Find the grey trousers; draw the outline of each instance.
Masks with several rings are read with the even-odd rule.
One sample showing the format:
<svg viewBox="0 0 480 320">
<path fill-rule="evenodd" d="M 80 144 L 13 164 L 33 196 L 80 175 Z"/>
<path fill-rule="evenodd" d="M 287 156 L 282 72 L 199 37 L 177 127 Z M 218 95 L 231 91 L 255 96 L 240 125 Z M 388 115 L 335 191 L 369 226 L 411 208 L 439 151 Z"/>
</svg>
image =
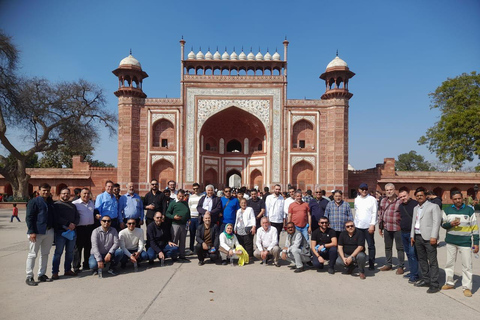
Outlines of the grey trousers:
<svg viewBox="0 0 480 320">
<path fill-rule="evenodd" d="M 186 225 L 182 225 L 172 224 L 172 226 L 173 242 L 179 246 L 179 257 L 181 258 L 185 258 L 185 254 L 186 236 Z"/>
<path fill-rule="evenodd" d="M 304 262 L 308 262 L 311 260 L 310 256 L 306 254 L 302 254 L 302 250 L 297 248 L 289 248 L 289 250 L 287 253 L 287 260 L 295 264 L 297 268 L 302 268 Z"/>
<path fill-rule="evenodd" d="M 351 266 L 347 266 L 347 268 L 351 268 L 353 269 L 357 264 L 360 273 L 365 273 L 366 256 L 364 252 L 359 252 L 356 257 L 352 257 L 352 264 L 349 265 Z M 336 265 L 341 268 L 345 268 L 345 264 L 343 260 L 339 255 L 336 261 Z M 344 255 L 347 259 L 350 255 L 345 254 L 346 255 Z"/>
<path fill-rule="evenodd" d="M 392 256 L 393 240 L 395 242 L 399 263 L 398 268 L 404 268 L 405 256 L 401 235 L 401 231 L 387 231 L 385 228 L 384 233 L 385 252 L 386 260 L 386 266 L 392 267 Z"/>
<path fill-rule="evenodd" d="M 278 261 L 279 255 L 281 250 L 279 246 L 277 245 L 272 248 L 268 255 L 273 257 L 275 263 L 279 262 Z M 258 259 L 261 260 L 261 251 L 257 248 L 254 252 L 254 256 Z"/>
</svg>

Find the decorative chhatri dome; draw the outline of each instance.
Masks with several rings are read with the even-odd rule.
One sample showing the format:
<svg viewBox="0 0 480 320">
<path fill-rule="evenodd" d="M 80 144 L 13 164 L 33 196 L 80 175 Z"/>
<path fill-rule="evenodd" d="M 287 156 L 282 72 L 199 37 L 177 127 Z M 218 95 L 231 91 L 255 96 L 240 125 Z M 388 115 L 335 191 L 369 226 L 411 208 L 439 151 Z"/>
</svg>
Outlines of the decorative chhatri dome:
<svg viewBox="0 0 480 320">
<path fill-rule="evenodd" d="M 235 48 L 234 50 L 230 56 L 230 59 L 233 60 L 238 60 L 238 56 L 235 51 Z"/>
<path fill-rule="evenodd" d="M 272 60 L 272 56 L 271 55 L 268 51 L 267 49 L 267 52 L 264 57 L 265 62 L 266 61 L 268 61 Z"/>
<path fill-rule="evenodd" d="M 255 55 L 256 60 L 263 60 L 263 56 L 261 52 L 259 51 L 256 56 Z"/>
<path fill-rule="evenodd" d="M 218 50 L 218 47 L 217 50 L 214 55 L 214 60 L 221 60 L 221 55 Z"/>
<path fill-rule="evenodd" d="M 335 67 L 348 67 L 347 63 L 345 61 L 338 57 L 338 52 L 337 55 L 327 66 L 326 69 L 327 69 Z"/>
<path fill-rule="evenodd" d="M 247 57 L 242 48 L 242 51 L 239 56 L 239 60 L 247 60 Z"/>
<path fill-rule="evenodd" d="M 195 54 L 192 47 L 192 51 L 188 54 L 188 59 L 190 60 L 195 59 Z"/>
<path fill-rule="evenodd" d="M 136 66 L 140 68 L 141 68 L 141 64 L 140 63 L 137 59 L 132 56 L 131 52 L 130 50 L 130 55 L 127 57 L 121 60 L 119 66 L 130 65 Z"/>
<path fill-rule="evenodd" d="M 225 47 L 225 51 L 222 56 L 222 60 L 228 60 L 230 59 L 230 55 L 228 53 L 226 48 Z"/>
<path fill-rule="evenodd" d="M 202 60 L 204 59 L 204 55 L 200 47 L 200 49 L 197 54 L 196 57 L 197 60 Z"/>
<path fill-rule="evenodd" d="M 212 60 L 213 58 L 213 56 L 211 52 L 210 51 L 209 49 L 205 55 L 205 60 Z"/>
<path fill-rule="evenodd" d="M 255 54 L 254 56 L 253 52 L 250 52 L 247 57 L 248 60 L 255 60 Z"/>
<path fill-rule="evenodd" d="M 280 60 L 280 54 L 277 52 L 275 52 L 272 57 L 273 60 L 278 61 Z"/>
</svg>

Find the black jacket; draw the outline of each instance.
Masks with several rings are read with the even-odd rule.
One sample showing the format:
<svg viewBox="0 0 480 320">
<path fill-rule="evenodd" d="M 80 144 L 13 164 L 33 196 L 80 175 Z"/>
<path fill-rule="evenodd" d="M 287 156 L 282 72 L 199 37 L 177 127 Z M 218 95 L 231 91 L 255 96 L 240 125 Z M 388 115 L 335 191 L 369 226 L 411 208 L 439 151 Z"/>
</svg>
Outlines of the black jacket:
<svg viewBox="0 0 480 320">
<path fill-rule="evenodd" d="M 214 195 L 212 197 L 212 210 L 210 211 L 211 215 L 211 221 L 212 225 L 217 223 L 220 219 L 219 215 L 222 214 L 223 210 L 221 199 L 221 198 Z M 203 215 L 204 215 L 206 211 L 203 207 L 204 201 L 207 195 L 203 195 L 199 202 L 197 206 L 197 210 L 199 214 L 200 221 L 203 221 Z"/>
<path fill-rule="evenodd" d="M 210 233 L 213 244 L 213 248 L 214 246 L 218 251 L 219 245 L 219 229 L 217 225 L 216 224 L 212 224 Z M 203 244 L 204 240 L 205 225 L 203 224 L 202 224 L 197 228 L 196 233 L 196 241 L 201 245 Z"/>
</svg>

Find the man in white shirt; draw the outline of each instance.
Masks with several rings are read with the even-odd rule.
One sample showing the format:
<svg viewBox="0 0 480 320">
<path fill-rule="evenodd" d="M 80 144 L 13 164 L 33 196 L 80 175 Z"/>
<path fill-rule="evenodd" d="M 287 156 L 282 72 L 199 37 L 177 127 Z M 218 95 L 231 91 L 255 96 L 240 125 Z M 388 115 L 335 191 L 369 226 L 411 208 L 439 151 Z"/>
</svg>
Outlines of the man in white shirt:
<svg viewBox="0 0 480 320">
<path fill-rule="evenodd" d="M 255 250 L 254 255 L 257 259 L 262 260 L 261 264 L 266 263 L 269 257 L 273 257 L 275 266 L 280 267 L 278 262 L 280 250 L 280 248 L 278 245 L 278 240 L 277 235 L 278 233 L 276 228 L 272 228 L 269 221 L 267 217 L 262 217 L 261 222 L 262 227 L 258 229 L 256 241 L 256 245 L 257 249 Z"/>
<path fill-rule="evenodd" d="M 191 219 L 190 217 L 189 228 L 190 240 L 189 247 L 191 252 L 194 252 L 195 246 L 194 248 L 196 231 L 199 225 L 199 217 L 198 219 L 199 214 L 197 208 L 199 201 L 203 194 L 200 191 L 200 186 L 197 182 L 192 185 L 193 193 L 189 195 L 188 200 L 188 204 L 190 209 Z"/>
<path fill-rule="evenodd" d="M 274 193 L 267 197 L 266 204 L 266 214 L 265 216 L 269 218 L 271 225 L 277 229 L 277 242 L 278 242 L 281 232 L 285 225 L 287 216 L 284 211 L 284 199 L 281 193 L 281 187 L 278 183 L 274 187 Z"/>
<path fill-rule="evenodd" d="M 173 180 L 171 180 L 167 182 L 168 187 L 167 187 L 170 191 L 170 198 L 173 200 L 177 201 L 177 194 L 178 190 L 176 190 L 176 182 Z"/>
<path fill-rule="evenodd" d="M 289 197 L 284 200 L 284 209 L 285 217 L 288 217 L 288 211 L 290 206 L 294 201 L 295 203 L 295 191 L 296 191 L 295 187 L 291 186 L 288 188 Z"/>
<path fill-rule="evenodd" d="M 358 190 L 358 195 L 355 199 L 354 205 L 355 213 L 354 223 L 356 228 L 363 233 L 367 242 L 368 246 L 369 270 L 374 270 L 375 256 L 376 252 L 374 238 L 375 226 L 377 222 L 377 202 L 376 198 L 368 194 L 368 185 L 365 183 L 361 183 Z"/>
<path fill-rule="evenodd" d="M 138 263 L 143 260 L 147 260 L 148 256 L 144 249 L 145 245 L 144 234 L 143 230 L 140 228 L 136 228 L 136 219 L 130 217 L 127 221 L 127 228 L 120 231 L 119 236 L 119 242 L 120 246 L 117 250 L 123 251 L 123 256 L 121 260 L 121 269 L 125 268 L 127 262 L 130 261 L 134 264 L 135 271 L 138 271 Z"/>
<path fill-rule="evenodd" d="M 76 245 L 74 250 L 73 269 L 77 274 L 80 270 L 82 252 L 83 250 L 83 270 L 90 270 L 88 262 L 90 255 L 91 245 L 91 235 L 95 227 L 95 204 L 91 199 L 90 190 L 86 188 L 81 189 L 80 198 L 72 202 L 76 207 L 80 217 L 79 223 L 76 227 Z"/>
</svg>

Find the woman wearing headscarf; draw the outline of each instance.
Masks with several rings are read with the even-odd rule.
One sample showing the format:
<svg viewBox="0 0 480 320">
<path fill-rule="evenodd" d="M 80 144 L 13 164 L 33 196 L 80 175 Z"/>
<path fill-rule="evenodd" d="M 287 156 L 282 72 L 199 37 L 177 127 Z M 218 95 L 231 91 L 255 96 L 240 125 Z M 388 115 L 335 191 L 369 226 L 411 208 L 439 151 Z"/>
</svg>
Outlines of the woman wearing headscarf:
<svg viewBox="0 0 480 320">
<path fill-rule="evenodd" d="M 221 257 L 222 261 L 222 265 L 228 265 L 228 258 L 233 265 L 233 259 L 239 259 L 239 255 L 241 255 L 242 251 L 237 249 L 240 245 L 237 238 L 233 232 L 234 227 L 230 222 L 225 226 L 225 230 L 221 233 L 219 238 L 220 244 L 219 250 Z"/>
</svg>

